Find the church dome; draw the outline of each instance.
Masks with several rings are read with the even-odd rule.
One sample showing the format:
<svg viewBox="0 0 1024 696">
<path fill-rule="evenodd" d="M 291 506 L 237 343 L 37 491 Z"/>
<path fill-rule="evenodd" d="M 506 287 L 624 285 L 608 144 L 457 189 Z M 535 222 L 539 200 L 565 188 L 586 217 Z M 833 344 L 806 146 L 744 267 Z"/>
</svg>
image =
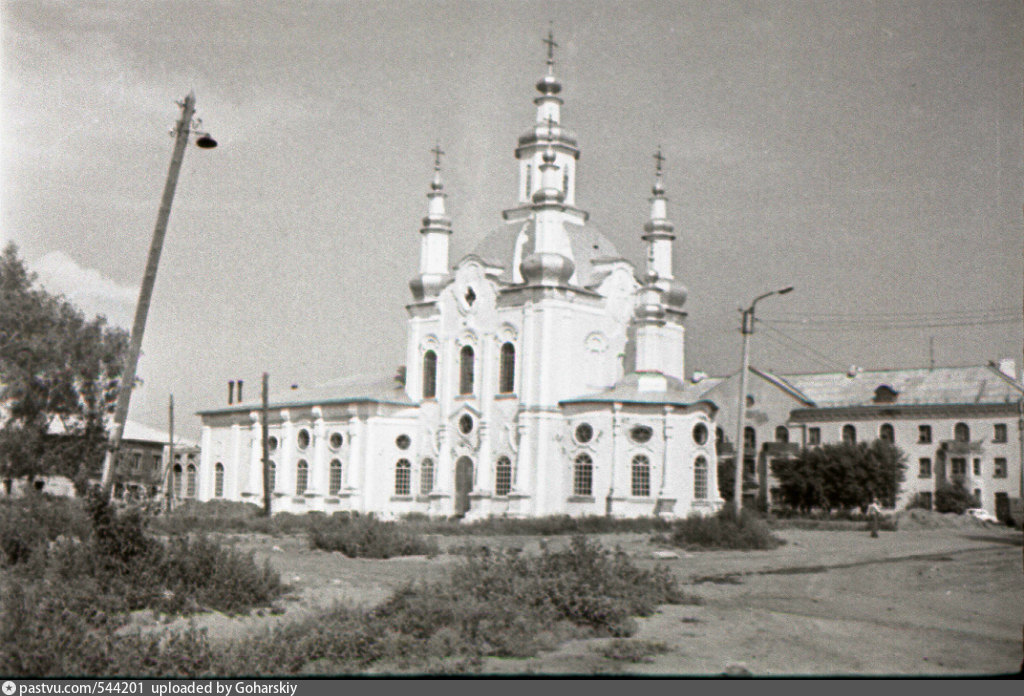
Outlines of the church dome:
<svg viewBox="0 0 1024 696">
<path fill-rule="evenodd" d="M 576 269 L 572 260 L 560 254 L 549 252 L 539 252 L 530 255 L 524 259 L 520 265 L 520 272 L 526 284 L 555 285 L 566 285 Z"/>
<path fill-rule="evenodd" d="M 671 281 L 663 295 L 665 303 L 674 309 L 681 309 L 685 303 L 688 295 L 687 287 L 678 281 Z"/>
</svg>

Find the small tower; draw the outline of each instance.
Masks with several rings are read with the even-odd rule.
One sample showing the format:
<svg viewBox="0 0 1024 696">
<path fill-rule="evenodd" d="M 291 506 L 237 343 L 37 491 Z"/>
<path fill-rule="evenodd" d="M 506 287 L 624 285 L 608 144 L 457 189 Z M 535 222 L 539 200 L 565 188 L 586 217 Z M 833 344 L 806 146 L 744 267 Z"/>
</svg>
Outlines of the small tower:
<svg viewBox="0 0 1024 696">
<path fill-rule="evenodd" d="M 430 192 L 426 195 L 429 201 L 427 216 L 422 220 L 419 275 L 409 283 L 414 298 L 418 301 L 436 298 L 449 279 L 449 238 L 452 232 L 451 221 L 447 216 L 445 206 L 445 197 L 440 172 L 440 158 L 444 153 L 437 144 L 432 151 L 435 155 L 434 175 Z"/>
<path fill-rule="evenodd" d="M 687 291 L 683 285 L 674 281 L 673 266 L 673 243 L 675 239 L 674 226 L 667 216 L 667 199 L 664 186 L 662 165 L 665 159 L 659 146 L 657 151 L 653 157 L 656 162 L 656 176 L 652 191 L 650 217 L 644 226 L 642 238 L 647 244 L 647 257 L 646 272 L 655 276 L 657 286 L 664 291 L 663 301 L 672 308 L 680 309 L 685 302 Z"/>
</svg>

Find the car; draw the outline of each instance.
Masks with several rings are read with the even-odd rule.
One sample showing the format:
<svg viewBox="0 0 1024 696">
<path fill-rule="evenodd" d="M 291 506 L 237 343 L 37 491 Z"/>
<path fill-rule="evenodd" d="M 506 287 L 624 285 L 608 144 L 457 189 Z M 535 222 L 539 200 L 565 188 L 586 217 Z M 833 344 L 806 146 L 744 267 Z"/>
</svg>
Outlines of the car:
<svg viewBox="0 0 1024 696">
<path fill-rule="evenodd" d="M 982 508 L 970 508 L 965 511 L 964 514 L 970 516 L 983 522 L 999 523 L 999 519 Z"/>
</svg>

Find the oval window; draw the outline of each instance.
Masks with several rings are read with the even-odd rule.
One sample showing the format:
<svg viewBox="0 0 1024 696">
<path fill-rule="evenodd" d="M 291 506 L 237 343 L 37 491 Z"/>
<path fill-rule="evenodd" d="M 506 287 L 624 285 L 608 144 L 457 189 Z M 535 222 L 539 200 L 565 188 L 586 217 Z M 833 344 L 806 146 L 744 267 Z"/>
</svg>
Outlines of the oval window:
<svg viewBox="0 0 1024 696">
<path fill-rule="evenodd" d="M 278 446 L 278 439 L 274 436 L 270 436 L 268 439 L 268 450 L 272 451 L 276 450 Z"/>
<path fill-rule="evenodd" d="M 411 440 L 409 436 L 405 434 L 400 434 L 396 439 L 395 443 L 398 448 L 404 450 L 409 448 L 411 444 Z"/>
<path fill-rule="evenodd" d="M 305 449 L 309 446 L 310 442 L 310 434 L 305 428 L 299 431 L 297 438 L 297 444 L 300 449 Z"/>
<path fill-rule="evenodd" d="M 580 423 L 575 430 L 575 438 L 580 443 L 587 443 L 593 438 L 593 429 L 591 425 L 587 423 Z"/>
<path fill-rule="evenodd" d="M 473 430 L 474 424 L 473 418 L 469 414 L 465 414 L 461 416 L 458 423 L 459 429 L 463 434 L 469 434 Z"/>
<path fill-rule="evenodd" d="M 653 431 L 649 426 L 641 425 L 633 427 L 630 433 L 630 437 L 636 442 L 641 443 L 645 443 L 649 441 L 653 435 Z"/>
<path fill-rule="evenodd" d="M 332 449 L 338 449 L 342 446 L 343 442 L 343 438 L 341 433 L 335 432 L 331 434 L 329 442 Z"/>
<path fill-rule="evenodd" d="M 698 445 L 702 445 L 706 443 L 708 438 L 708 430 L 705 424 L 699 423 L 693 427 L 693 439 Z"/>
</svg>

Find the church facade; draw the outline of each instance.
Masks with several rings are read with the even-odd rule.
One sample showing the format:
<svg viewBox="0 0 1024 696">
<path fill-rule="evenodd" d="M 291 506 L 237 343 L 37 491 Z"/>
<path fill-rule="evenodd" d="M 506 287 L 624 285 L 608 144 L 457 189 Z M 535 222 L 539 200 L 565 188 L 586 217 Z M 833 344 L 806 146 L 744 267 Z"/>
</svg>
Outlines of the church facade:
<svg viewBox="0 0 1024 696">
<path fill-rule="evenodd" d="M 674 226 L 668 218 L 660 152 L 648 218 L 637 225 L 648 252 L 640 268 L 623 258 L 576 203 L 577 139 L 561 122 L 561 85 L 555 74 L 549 36 L 548 70 L 537 86 L 535 123 L 519 139 L 515 154 L 519 174 L 514 206 L 502 212 L 502 222 L 472 253 L 451 265 L 448 248 L 453 229 L 448 217 L 438 149 L 421 234 L 420 268 L 410 283 L 405 379 L 346 379 L 271 399 L 267 423 L 273 511 L 355 511 L 392 517 L 410 513 L 473 518 L 490 516 L 591 515 L 675 517 L 714 511 L 722 505 L 716 479 L 715 404 L 700 397 L 701 387 L 684 381 L 685 289 L 673 276 Z M 252 402 L 203 411 L 198 499 L 263 500 L 261 404 Z"/>
</svg>

